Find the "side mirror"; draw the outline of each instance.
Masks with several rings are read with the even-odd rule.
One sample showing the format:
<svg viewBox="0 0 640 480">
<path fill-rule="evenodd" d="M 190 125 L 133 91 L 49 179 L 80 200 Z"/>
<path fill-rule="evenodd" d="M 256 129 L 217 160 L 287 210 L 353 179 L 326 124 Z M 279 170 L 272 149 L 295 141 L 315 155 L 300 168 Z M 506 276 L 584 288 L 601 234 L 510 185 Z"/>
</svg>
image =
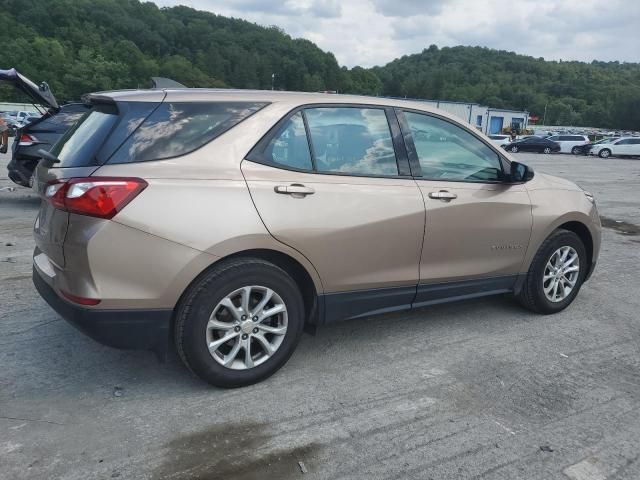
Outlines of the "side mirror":
<svg viewBox="0 0 640 480">
<path fill-rule="evenodd" d="M 534 176 L 534 172 L 532 168 L 528 166 L 515 161 L 512 161 L 510 169 L 510 179 L 511 183 L 521 183 L 530 181 Z"/>
</svg>

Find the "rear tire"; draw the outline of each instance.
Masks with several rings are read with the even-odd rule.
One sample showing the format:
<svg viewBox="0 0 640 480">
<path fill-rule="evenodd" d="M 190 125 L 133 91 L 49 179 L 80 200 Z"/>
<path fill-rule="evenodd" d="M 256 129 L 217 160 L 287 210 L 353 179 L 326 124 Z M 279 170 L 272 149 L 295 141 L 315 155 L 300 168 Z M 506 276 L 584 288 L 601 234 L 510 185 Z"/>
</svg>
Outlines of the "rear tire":
<svg viewBox="0 0 640 480">
<path fill-rule="evenodd" d="M 549 147 L 545 147 L 543 151 L 544 154 L 550 154 L 551 152 L 551 148 Z"/>
<path fill-rule="evenodd" d="M 176 315 L 174 336 L 178 353 L 187 367 L 204 381 L 219 387 L 230 388 L 250 385 L 268 378 L 284 365 L 294 351 L 302 333 L 305 319 L 304 306 L 299 289 L 294 281 L 286 272 L 270 262 L 255 258 L 240 258 L 221 263 L 208 271 L 189 288 L 179 306 Z M 272 314 L 259 321 L 255 320 L 276 307 L 280 308 L 279 313 Z M 272 299 L 263 305 L 262 301 L 268 296 Z M 220 343 L 221 338 L 229 338 L 227 342 Z M 274 334 L 276 330 L 284 333 Z M 244 305 L 245 291 L 247 300 Z"/>
<path fill-rule="evenodd" d="M 510 146 L 510 151 L 513 153 L 517 153 L 519 150 L 520 149 L 516 146 L 512 146 L 511 148 Z"/>
<path fill-rule="evenodd" d="M 522 289 L 517 295 L 519 302 L 526 308 L 537 313 L 548 314 L 560 312 L 572 303 L 579 291 L 587 272 L 587 259 L 586 250 L 581 240 L 574 232 L 558 229 L 549 236 L 542 244 L 538 250 L 532 262 Z M 558 289 L 562 288 L 564 293 L 564 286 L 571 282 L 563 283 L 565 277 L 572 278 L 572 273 L 564 273 L 561 267 L 557 274 L 552 266 L 554 255 L 564 251 L 577 253 L 577 259 L 573 264 L 579 267 L 574 279 L 574 284 L 564 297 L 559 294 L 555 300 L 551 300 L 549 296 L 554 297 L 557 290 L 553 290 L 553 282 L 558 280 Z M 566 260 L 570 260 L 573 254 L 568 252 Z M 556 258 L 556 263 L 560 260 L 561 255 Z M 553 291 L 545 294 L 545 289 Z M 574 267 L 566 268 L 567 272 Z"/>
<path fill-rule="evenodd" d="M 575 155 L 579 155 L 581 153 L 579 148 L 577 147 L 573 147 L 571 151 L 572 154 Z"/>
</svg>

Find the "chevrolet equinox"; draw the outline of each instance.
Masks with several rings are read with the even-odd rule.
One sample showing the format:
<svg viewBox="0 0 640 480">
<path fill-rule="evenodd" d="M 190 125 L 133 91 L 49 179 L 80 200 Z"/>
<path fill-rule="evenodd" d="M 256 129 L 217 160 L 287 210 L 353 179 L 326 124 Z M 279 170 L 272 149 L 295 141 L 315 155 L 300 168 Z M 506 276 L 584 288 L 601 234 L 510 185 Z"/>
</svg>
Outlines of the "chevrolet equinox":
<svg viewBox="0 0 640 480">
<path fill-rule="evenodd" d="M 237 387 L 260 381 L 277 371 L 290 358 L 303 331 L 326 323 L 462 299 L 512 292 L 527 309 L 547 315 L 567 308 L 595 268 L 602 232 L 593 196 L 567 180 L 538 173 L 516 161 L 486 137 L 450 115 L 419 102 L 368 97 L 281 92 L 187 89 L 101 92 L 86 97 L 91 109 L 41 158 L 34 185 L 43 201 L 35 223 L 34 282 L 42 297 L 63 317 L 97 341 L 114 347 L 148 349 L 165 354 L 172 341 L 185 364 L 203 380 L 222 387 Z"/>
</svg>

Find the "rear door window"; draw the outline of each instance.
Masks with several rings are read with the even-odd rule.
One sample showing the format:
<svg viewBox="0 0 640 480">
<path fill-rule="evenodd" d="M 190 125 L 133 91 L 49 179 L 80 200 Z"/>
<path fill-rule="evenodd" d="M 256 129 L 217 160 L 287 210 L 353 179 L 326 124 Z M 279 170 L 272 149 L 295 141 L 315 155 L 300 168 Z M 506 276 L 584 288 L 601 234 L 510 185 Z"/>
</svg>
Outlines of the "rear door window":
<svg viewBox="0 0 640 480">
<path fill-rule="evenodd" d="M 201 147 L 236 125 L 263 107 L 267 103 L 239 102 L 170 102 L 161 104 L 131 135 L 108 161 L 108 163 L 130 163 L 165 159 L 187 154 Z"/>
<path fill-rule="evenodd" d="M 317 107 L 304 110 L 308 127 L 317 171 L 379 176 L 398 176 L 398 167 L 390 129 L 385 110 L 380 108 L 346 107 Z"/>
</svg>

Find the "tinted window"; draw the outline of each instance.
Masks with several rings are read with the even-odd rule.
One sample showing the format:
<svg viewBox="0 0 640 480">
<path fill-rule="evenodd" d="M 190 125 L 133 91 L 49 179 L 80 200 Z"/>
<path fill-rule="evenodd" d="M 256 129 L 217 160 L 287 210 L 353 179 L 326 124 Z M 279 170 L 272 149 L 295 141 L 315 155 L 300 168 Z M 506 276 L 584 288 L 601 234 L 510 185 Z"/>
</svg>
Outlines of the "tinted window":
<svg viewBox="0 0 640 480">
<path fill-rule="evenodd" d="M 625 145 L 630 143 L 630 140 L 626 139 L 622 140 L 620 140 L 614 143 L 617 145 Z"/>
<path fill-rule="evenodd" d="M 299 111 L 289 119 L 279 130 L 269 143 L 264 153 L 264 160 L 285 166 L 300 169 L 312 170 L 312 163 L 302 115 Z"/>
<path fill-rule="evenodd" d="M 108 161 L 108 163 L 126 163 L 165 159 L 186 154 L 199 148 L 231 128 L 264 106 L 264 103 L 197 102 L 199 103 L 163 103 L 142 123 Z"/>
<path fill-rule="evenodd" d="M 88 110 L 89 106 L 82 104 L 72 104 L 68 105 L 63 105 L 58 113 L 53 115 L 51 118 L 51 121 L 62 124 L 69 127 L 76 123 Z"/>
<path fill-rule="evenodd" d="M 469 132 L 449 122 L 428 115 L 404 112 L 412 134 L 424 178 L 464 181 L 496 181 L 501 178 L 502 170 L 499 156 L 495 151 Z"/>
<path fill-rule="evenodd" d="M 117 111 L 114 105 L 98 105 L 83 115 L 77 123 L 63 135 L 57 143 L 52 147 L 51 152 L 61 161 L 52 166 L 62 168 L 84 166 L 95 164 L 95 155 L 97 150 L 102 144 L 118 119 Z"/>
<path fill-rule="evenodd" d="M 334 108 L 306 108 L 305 113 L 310 134 L 316 167 L 318 171 L 362 174 L 367 175 L 398 175 L 398 169 L 390 130 L 385 111 L 381 109 L 344 107 Z"/>
<path fill-rule="evenodd" d="M 629 144 L 638 145 L 640 144 L 640 139 L 631 139 Z"/>
</svg>

